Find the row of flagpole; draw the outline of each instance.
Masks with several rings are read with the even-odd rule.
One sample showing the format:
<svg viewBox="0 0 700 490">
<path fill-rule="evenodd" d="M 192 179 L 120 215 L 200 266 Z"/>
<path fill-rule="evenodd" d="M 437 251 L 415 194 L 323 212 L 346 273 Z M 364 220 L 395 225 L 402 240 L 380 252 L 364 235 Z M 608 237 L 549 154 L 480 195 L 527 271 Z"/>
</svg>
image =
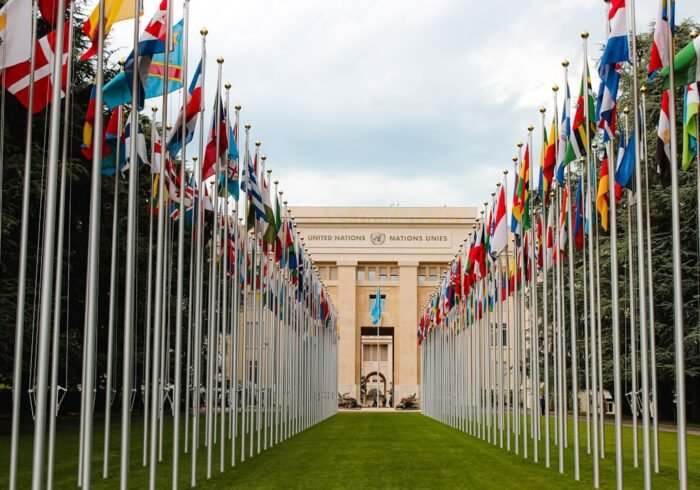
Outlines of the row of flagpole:
<svg viewBox="0 0 700 490">
<path fill-rule="evenodd" d="M 553 85 L 553 123 L 548 137 L 545 125 L 545 108 L 540 109 L 542 129 L 539 188 L 534 188 L 536 171 L 532 164 L 534 126 L 529 126 L 525 153 L 518 143 L 510 228 L 507 209 L 507 169 L 490 201 L 486 201 L 469 240 L 463 246 L 424 309 L 418 329 L 423 375 L 423 413 L 513 452 L 538 462 L 541 442 L 544 436 L 545 466 L 550 467 L 552 443 L 558 451 L 558 472 L 565 472 L 565 453 L 570 444 L 569 420 L 571 416 L 574 478 L 581 479 L 581 446 L 591 455 L 593 487 L 600 487 L 600 461 L 605 458 L 605 392 L 603 384 L 603 346 L 612 350 L 616 484 L 621 489 L 624 483 L 622 403 L 629 402 L 632 415 L 633 466 L 639 467 L 639 420 L 641 416 L 641 448 L 644 486 L 651 489 L 653 474 L 659 472 L 659 440 L 649 182 L 646 125 L 646 86 L 639 88 L 635 0 L 613 0 L 606 3 L 608 37 L 599 66 L 601 84 L 595 113 L 588 68 L 587 32 L 582 33 L 583 75 L 572 128 L 568 82 L 568 61 L 563 61 L 565 94 L 561 120 L 557 122 L 559 86 Z M 657 147 L 657 165 L 665 184 L 670 184 L 673 257 L 674 330 L 679 488 L 687 488 L 687 466 L 684 364 L 683 301 L 681 282 L 680 227 L 674 90 L 679 69 L 687 92 L 697 91 L 700 75 L 693 68 L 700 46 L 695 32 L 689 45 L 675 56 L 673 1 L 662 1 L 660 6 L 649 69 L 650 79 L 660 70 L 665 86 Z M 629 318 L 621 319 L 617 211 L 623 189 L 627 187 L 627 271 L 629 278 Z M 630 63 L 632 109 L 623 109 L 624 129 L 619 131 L 619 152 L 615 147 L 618 88 L 624 63 Z M 610 271 L 610 337 L 603 337 L 604 316 L 601 310 L 601 272 Z M 610 262 L 600 257 L 601 228 L 609 233 Z M 622 375 L 622 347 L 630 353 L 631 375 Z M 622 393 L 628 377 L 632 386 L 630 393 Z M 571 202 L 573 186 L 577 185 L 575 204 Z"/>
<path fill-rule="evenodd" d="M 128 489 L 130 473 L 134 471 L 132 417 L 137 396 L 140 368 L 143 405 L 143 466 L 148 466 L 149 488 L 161 486 L 158 467 L 168 449 L 172 458 L 172 488 L 180 486 L 181 455 L 191 453 L 190 485 L 194 486 L 201 473 L 199 451 L 206 451 L 206 479 L 212 476 L 217 447 L 220 471 L 292 436 L 337 412 L 337 313 L 298 232 L 276 181 L 271 200 L 272 177 L 258 141 L 252 158 L 250 152 L 250 125 L 245 125 L 245 144 L 240 149 L 238 129 L 241 106 L 236 106 L 234 124 L 229 117 L 229 84 L 225 84 L 226 98 L 222 97 L 223 58 L 219 58 L 211 131 L 205 143 L 204 96 L 207 29 L 200 30 L 202 59 L 189 88 L 183 86 L 188 77 L 189 0 L 183 2 L 182 42 L 174 38 L 173 1 L 163 0 L 149 24 L 141 32 L 139 0 L 101 0 L 82 29 L 94 43 L 84 58 L 96 54 L 96 73 L 92 101 L 93 113 L 86 116 L 85 149 L 91 157 L 90 215 L 80 394 L 81 398 L 77 484 L 86 489 L 91 487 L 95 437 L 95 411 L 98 377 L 105 376 L 105 412 L 101 478 L 110 478 L 112 403 L 120 392 L 119 486 Z M 66 227 L 68 152 L 70 137 L 71 90 L 62 90 L 72 83 L 74 6 L 65 0 L 54 0 L 55 29 L 50 41 L 53 52 L 49 74 L 51 96 L 38 110 L 50 103 L 43 223 L 40 300 L 35 383 L 29 390 L 33 401 L 32 488 L 54 487 L 60 390 L 58 373 L 62 302 L 64 239 Z M 28 108 L 18 284 L 9 487 L 23 486 L 19 478 L 26 288 L 29 240 L 28 231 L 32 161 L 32 115 L 36 111 L 34 85 L 37 36 L 37 0 L 31 3 L 32 43 L 26 69 L 29 79 L 27 100 L 19 99 Z M 122 103 L 112 110 L 117 129 L 112 148 L 110 128 L 103 125 L 105 38 L 116 14 L 130 8 L 132 13 L 116 20 L 134 19 L 134 44 L 117 77 L 124 77 L 131 109 L 125 129 Z M 114 174 L 109 296 L 105 365 L 98 363 L 99 285 L 103 173 Z M 140 164 L 151 164 L 148 179 L 155 194 L 148 209 L 147 281 L 142 291 L 137 280 L 139 212 Z M 147 155 L 141 121 L 152 59 L 160 54 L 163 62 L 160 110 L 152 105 L 151 156 Z M 183 106 L 175 119 L 170 114 L 169 63 L 177 41 L 184 47 L 180 72 Z M 125 257 L 120 257 L 119 215 L 126 211 Z M 199 147 L 188 161 L 187 148 L 199 121 Z M 128 172 L 127 206 L 119 200 L 120 178 Z M 164 445 L 166 422 L 172 426 L 172 445 Z M 144 317 L 137 316 L 139 299 L 146 296 Z M 138 358 L 138 328 L 143 338 L 142 363 Z M 121 260 L 125 262 L 123 283 L 118 280 Z M 243 152 L 243 169 L 239 180 L 239 154 Z M 122 343 L 121 356 L 116 352 L 119 339 Z M 184 277 L 189 256 L 189 278 Z M 123 290 L 123 310 L 118 298 Z"/>
</svg>

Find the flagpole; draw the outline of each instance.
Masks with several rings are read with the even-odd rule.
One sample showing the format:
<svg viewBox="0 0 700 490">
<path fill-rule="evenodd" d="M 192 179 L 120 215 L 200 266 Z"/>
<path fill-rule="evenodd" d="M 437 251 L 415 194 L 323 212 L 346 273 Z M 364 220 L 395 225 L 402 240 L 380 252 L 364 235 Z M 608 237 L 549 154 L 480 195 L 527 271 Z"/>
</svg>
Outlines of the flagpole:
<svg viewBox="0 0 700 490">
<path fill-rule="evenodd" d="M 178 237 L 176 303 L 176 325 L 174 386 L 173 399 L 174 419 L 173 423 L 172 474 L 172 489 L 176 490 L 179 486 L 180 448 L 180 426 L 182 367 L 181 369 L 183 313 L 182 309 L 184 292 L 184 251 L 186 242 L 184 235 L 186 215 L 185 200 L 185 191 L 187 151 L 187 97 L 186 94 L 183 98 L 182 123 L 182 150 L 180 170 Z M 184 26 L 183 39 L 184 53 L 182 61 L 182 74 L 183 92 L 187 94 L 188 59 L 187 52 L 189 33 L 189 0 L 184 0 L 183 5 Z M 164 79 L 164 94 L 168 93 L 166 81 L 169 77 L 169 72 L 166 68 Z M 169 58 L 170 49 L 167 49 L 165 58 Z"/>
<path fill-rule="evenodd" d="M 68 160 L 68 151 L 70 132 L 71 98 L 71 90 L 67 90 L 64 104 L 61 170 L 59 189 L 59 206 L 57 247 L 56 256 L 57 256 L 54 295 L 53 330 L 51 365 L 51 391 L 49 427 L 49 435 L 47 469 L 47 488 L 51 490 L 53 486 L 55 455 L 55 442 L 56 426 L 59 407 L 59 397 L 58 372 L 61 317 L 63 264 L 65 225 L 66 187 Z M 66 79 L 68 84 L 72 78 L 73 50 L 74 41 L 73 37 L 74 5 L 69 6 L 68 58 L 66 64 Z"/>
<path fill-rule="evenodd" d="M 31 190 L 31 182 L 34 91 L 35 53 L 36 49 L 37 27 L 36 13 L 37 9 L 37 0 L 32 0 L 32 24 L 30 57 L 28 107 L 27 111 L 24 159 L 21 223 L 19 250 L 16 322 L 13 375 L 12 416 L 10 459 L 9 489 L 13 490 L 17 489 L 17 471 L 19 456 L 19 436 L 22 396 L 23 340 L 24 342 L 26 279 L 30 196 Z"/>
<path fill-rule="evenodd" d="M 639 109 L 639 97 L 637 71 L 637 50 L 635 0 L 629 0 L 632 36 L 631 43 L 632 48 L 631 57 L 633 65 L 632 76 L 633 83 L 635 166 L 635 185 L 636 189 L 635 196 L 636 203 L 637 243 L 639 314 L 640 322 L 639 326 L 641 355 L 642 408 L 644 479 L 644 486 L 646 490 L 651 489 L 650 419 L 648 364 L 647 311 L 645 281 L 645 269 L 643 235 L 644 229 L 642 213 L 642 198 L 640 148 L 640 124 L 637 116 Z"/>
<path fill-rule="evenodd" d="M 159 433 L 158 421 L 159 411 L 162 406 L 160 369 L 156 363 L 160 363 L 162 353 L 163 307 L 164 274 L 165 246 L 165 217 L 167 213 L 167 202 L 164 197 L 166 168 L 167 164 L 166 153 L 166 127 L 168 119 L 168 88 L 169 56 L 165 56 L 164 71 L 166 75 L 163 79 L 164 86 L 162 104 L 162 131 L 161 158 L 158 199 L 158 219 L 156 235 L 156 269 L 155 288 L 156 292 L 153 329 L 153 362 L 151 392 L 152 401 L 150 417 L 150 447 L 149 486 L 151 490 L 155 489 L 157 484 L 157 470 L 158 448 L 156 444 Z M 171 47 L 172 5 L 168 2 L 166 13 L 166 52 Z"/>
<path fill-rule="evenodd" d="M 549 415 L 549 368 L 548 301 L 548 285 L 547 278 L 549 254 L 548 247 L 549 225 L 547 217 L 547 205 L 550 189 L 545 187 L 545 183 L 542 181 L 541 186 L 543 191 L 542 200 L 543 256 L 543 336 L 544 380 L 544 412 L 545 420 L 544 424 L 545 430 L 545 467 L 550 468 L 550 438 Z M 540 110 L 542 119 L 542 130 L 543 154 L 546 159 L 546 154 L 547 148 L 545 144 L 546 133 L 545 118 L 547 109 L 543 106 Z M 542 179 L 545 179 L 544 172 L 544 160 L 543 167 Z"/>
<path fill-rule="evenodd" d="M 95 343 L 97 323 L 97 304 L 96 295 L 98 290 L 100 217 L 101 209 L 101 171 L 103 127 L 102 109 L 103 105 L 104 65 L 104 23 L 100 22 L 98 28 L 98 40 L 95 108 L 96 113 L 93 137 L 93 152 L 89 222 L 90 220 L 88 245 L 84 339 L 85 364 L 88 368 L 83 372 L 82 395 L 84 401 L 81 412 L 82 431 L 81 438 L 81 471 L 79 479 L 80 486 L 90 489 L 92 450 L 93 421 L 92 417 L 93 409 L 94 372 L 91 367 L 95 364 Z M 103 20 L 105 12 L 105 0 L 99 0 L 99 18 Z"/>
<path fill-rule="evenodd" d="M 679 488 L 683 490 L 687 489 L 687 446 L 685 374 L 685 361 L 684 342 L 682 274 L 680 244 L 680 197 L 678 183 L 677 154 L 676 118 L 675 101 L 675 80 L 674 65 L 675 45 L 673 33 L 669 28 L 669 102 L 670 146 L 671 160 L 670 164 L 671 184 L 673 278 L 674 304 L 674 337 L 676 381 L 676 396 L 678 447 L 678 466 Z"/>
<path fill-rule="evenodd" d="M 651 395 L 653 399 L 651 418 L 653 423 L 654 463 L 654 469 L 655 473 L 659 473 L 659 454 L 657 384 L 656 365 L 654 295 L 653 270 L 651 237 L 650 202 L 649 180 L 648 176 L 647 147 L 646 118 L 644 116 L 641 134 L 643 135 L 643 153 L 645 157 L 644 173 L 645 185 L 645 214 L 647 235 L 646 246 L 646 255 L 648 267 L 646 268 L 647 276 L 649 307 L 649 342 L 651 377 Z M 642 95 L 641 100 L 642 110 L 642 114 L 646 115 L 646 94 L 647 88 L 645 84 L 640 90 Z"/>
<path fill-rule="evenodd" d="M 528 199 L 533 201 L 528 210 L 530 217 L 530 234 L 531 238 L 530 245 L 530 276 L 529 291 L 530 309 L 529 313 L 530 329 L 530 381 L 531 391 L 530 395 L 531 411 L 531 434 L 533 441 L 533 461 L 537 464 L 539 457 L 539 451 L 536 416 L 539 411 L 537 408 L 537 396 L 539 392 L 539 379 L 537 374 L 538 354 L 538 338 L 537 313 L 537 290 L 536 235 L 537 222 L 533 222 L 534 214 L 534 199 L 530 199 L 530 193 L 528 189 Z M 528 125 L 528 145 L 534 155 L 534 149 L 532 135 L 534 129 L 534 125 Z M 529 178 L 528 187 L 534 186 L 534 165 L 529 165 Z"/>
<path fill-rule="evenodd" d="M 43 487 L 44 446 L 46 423 L 48 368 L 52 313 L 51 308 L 54 273 L 53 264 L 55 241 L 55 219 L 59 141 L 60 135 L 63 55 L 64 22 L 60 20 L 57 24 L 53 61 L 52 84 L 47 167 L 44 233 L 42 250 L 41 295 L 37 358 L 38 364 L 36 410 L 32 467 L 32 489 L 39 490 Z M 65 12 L 65 0 L 58 0 L 57 12 Z M 28 110 L 32 112 L 34 106 L 30 106 Z"/>
<path fill-rule="evenodd" d="M 197 466 L 197 451 L 200 442 L 199 431 L 201 389 L 202 340 L 203 284 L 203 258 L 204 198 L 204 186 L 202 180 L 202 166 L 204 162 L 204 133 L 205 129 L 204 110 L 206 63 L 206 37 L 209 31 L 204 27 L 200 28 L 201 42 L 201 105 L 199 113 L 200 124 L 199 143 L 199 156 L 193 156 L 195 171 L 197 172 L 198 200 L 196 223 L 196 264 L 197 268 L 196 275 L 196 291 L 195 296 L 197 306 L 195 320 L 195 359 L 193 373 L 193 387 L 195 391 L 193 397 L 191 456 L 191 469 L 190 482 L 191 486 L 196 486 Z"/>
<path fill-rule="evenodd" d="M 118 258 L 119 194 L 119 180 L 121 152 L 122 126 L 123 115 L 121 104 L 116 108 L 118 116 L 117 138 L 112 209 L 112 233 L 110 269 L 109 308 L 106 372 L 105 403 L 104 437 L 103 446 L 103 468 L 102 475 L 103 479 L 107 479 L 109 474 L 109 457 L 112 393 L 112 372 L 114 341 L 114 331 L 116 319 L 117 297 L 117 266 Z M 136 148 L 135 139 L 132 135 L 132 147 Z M 123 61 L 120 60 L 119 64 L 123 72 Z M 122 396 L 129 399 L 125 391 Z M 132 134 L 136 127 L 132 126 Z"/>
</svg>

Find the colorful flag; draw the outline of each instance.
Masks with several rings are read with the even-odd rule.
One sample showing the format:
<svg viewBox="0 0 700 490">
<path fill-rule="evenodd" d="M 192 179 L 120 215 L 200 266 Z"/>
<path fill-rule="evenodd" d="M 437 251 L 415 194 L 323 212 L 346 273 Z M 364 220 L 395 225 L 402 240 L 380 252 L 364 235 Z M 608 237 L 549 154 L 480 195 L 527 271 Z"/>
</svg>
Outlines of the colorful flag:
<svg viewBox="0 0 700 490">
<path fill-rule="evenodd" d="M 258 183 L 258 178 L 254 163 L 250 156 L 248 147 L 246 147 L 244 166 L 246 164 L 247 183 L 245 189 L 247 196 L 248 209 L 247 222 L 247 230 L 255 229 L 259 238 L 262 238 L 262 225 L 266 219 L 266 211 L 263 204 L 260 186 Z M 257 148 L 256 150 L 255 161 L 257 161 Z"/>
<path fill-rule="evenodd" d="M 670 44 L 672 35 L 675 28 L 675 0 L 659 0 L 659 7 L 652 44 L 650 59 L 648 70 L 648 77 L 651 82 L 659 70 L 670 65 Z"/>
<path fill-rule="evenodd" d="M 142 129 L 140 121 L 137 122 L 137 127 L 136 136 L 132 135 L 131 119 L 130 117 L 124 129 L 125 139 L 125 166 L 120 170 L 125 171 L 129 169 L 131 161 L 131 145 L 136 144 L 136 155 L 138 164 L 143 165 L 148 163 L 148 156 L 146 139 Z"/>
<path fill-rule="evenodd" d="M 513 195 L 511 214 L 511 232 L 515 234 L 517 243 L 519 244 L 519 239 L 521 232 L 521 219 L 520 200 L 518 192 L 519 186 L 519 174 L 520 172 L 519 167 L 520 163 L 517 162 L 515 172 Z"/>
<path fill-rule="evenodd" d="M 121 169 L 125 160 L 124 141 L 124 136 L 120 129 L 121 127 L 120 111 L 117 109 L 112 112 L 108 123 L 104 131 L 103 137 L 102 148 L 101 173 L 106 176 L 113 176 L 116 172 L 117 168 Z M 119 160 L 117 163 L 117 153 L 119 153 Z"/>
<path fill-rule="evenodd" d="M 601 226 L 606 231 L 608 230 L 609 210 L 609 170 L 608 157 L 606 153 L 602 162 L 601 167 L 599 183 L 596 201 L 596 207 L 600 215 Z"/>
<path fill-rule="evenodd" d="M 158 9 L 145 29 L 141 34 L 138 45 L 139 50 L 138 55 L 138 59 L 135 59 L 133 50 L 129 55 L 124 66 L 124 74 L 129 95 L 131 95 L 134 75 L 138 78 L 137 89 L 138 89 L 137 98 L 139 110 L 143 108 L 146 94 L 146 85 L 152 61 L 154 55 L 166 52 L 167 22 L 167 16 L 168 0 L 162 0 Z"/>
<path fill-rule="evenodd" d="M 267 255 L 268 247 L 273 247 L 277 236 L 276 221 L 270 197 L 270 176 L 265 174 L 264 164 L 261 177 L 262 181 L 262 199 L 265 212 L 267 225 L 264 232 L 263 237 L 264 250 Z"/>
<path fill-rule="evenodd" d="M 32 0 L 8 0 L 0 10 L 0 38 L 2 47 L 0 50 L 0 71 L 5 68 L 27 61 L 30 57 L 32 22 Z"/>
<path fill-rule="evenodd" d="M 561 211 L 559 222 L 559 229 L 558 246 L 560 252 L 563 252 L 565 250 L 568 234 L 568 218 L 569 196 L 568 187 L 564 187 L 562 202 Z"/>
<path fill-rule="evenodd" d="M 183 104 L 185 113 L 185 144 L 187 144 L 192 140 L 196 127 L 197 119 L 200 113 L 204 111 L 201 94 L 202 94 L 202 63 L 201 59 L 194 73 L 194 74 L 187 93 L 185 103 Z M 167 145 L 167 149 L 173 157 L 177 156 L 183 146 L 182 142 L 183 134 L 182 128 L 183 120 L 183 109 L 182 107 L 176 120 Z"/>
<path fill-rule="evenodd" d="M 624 150 L 618 153 L 618 163 L 615 175 L 615 180 L 618 185 L 634 190 L 634 181 L 632 177 L 635 170 L 636 149 L 635 140 L 635 134 L 633 130 Z M 624 134 L 620 138 L 624 140 Z"/>
<path fill-rule="evenodd" d="M 383 309 L 381 293 L 379 286 L 377 290 L 374 303 L 371 311 L 372 323 L 374 326 L 378 326 L 380 322 L 383 313 Z"/>
<path fill-rule="evenodd" d="M 41 112 L 51 101 L 51 95 L 53 87 L 52 78 L 56 40 L 56 31 L 54 30 L 36 42 L 35 53 L 33 113 Z M 29 109 L 29 97 L 31 64 L 28 60 L 6 68 L 2 78 L 2 82 L 7 91 L 14 95 L 23 106 Z M 62 76 L 62 88 L 61 97 L 65 96 L 66 76 L 68 53 L 69 22 L 65 21 L 63 33 Z"/>
<path fill-rule="evenodd" d="M 554 232 L 555 234 L 554 227 L 555 227 L 554 220 L 554 207 L 550 205 L 548 212 L 546 234 L 546 250 L 545 267 L 547 270 L 551 268 L 553 264 L 554 256 Z"/>
<path fill-rule="evenodd" d="M 496 257 L 506 248 L 508 240 L 506 201 L 506 195 L 504 186 L 500 186 L 500 190 L 495 207 L 495 214 L 490 241 L 490 253 L 492 257 Z"/>
<path fill-rule="evenodd" d="M 570 109 L 571 105 L 570 92 L 568 80 L 565 87 L 565 95 L 562 110 L 560 129 L 557 166 L 556 171 L 557 180 L 561 186 L 564 182 L 564 160 L 571 133 Z"/>
<path fill-rule="evenodd" d="M 698 108 L 700 100 L 698 89 L 700 85 L 696 82 L 688 85 L 685 90 L 683 122 L 684 122 L 683 139 L 682 168 L 687 171 L 693 159 L 697 154 L 698 116 Z"/>
<path fill-rule="evenodd" d="M 669 107 L 669 91 L 665 90 L 663 94 L 658 126 L 657 135 L 656 157 L 657 171 L 661 178 L 662 184 L 666 187 L 670 185 L 671 181 L 671 167 L 670 130 Z"/>
<path fill-rule="evenodd" d="M 575 217 L 573 235 L 574 233 L 574 240 L 579 251 L 583 248 L 584 240 L 584 207 L 582 187 L 583 178 L 579 178 L 577 186 L 574 210 Z"/>
<path fill-rule="evenodd" d="M 595 134 L 595 106 L 591 89 L 591 81 L 587 63 L 582 78 L 581 85 L 572 127 L 572 135 L 569 139 L 562 166 L 559 170 L 562 174 L 561 180 L 563 181 L 563 169 L 570 163 L 577 160 L 582 157 L 586 156 L 588 149 L 588 138 L 585 124 L 586 120 L 585 110 L 587 103 L 589 125 L 588 134 L 592 136 Z"/>
<path fill-rule="evenodd" d="M 522 228 L 523 232 L 528 231 L 531 227 L 529 212 L 529 180 L 530 168 L 529 143 L 526 147 L 522 165 L 520 170 L 518 191 L 520 220 L 522 224 Z"/>
<path fill-rule="evenodd" d="M 556 163 L 556 147 L 557 143 L 556 126 L 556 115 L 552 122 L 548 139 L 546 139 L 547 146 L 546 147 L 542 172 L 542 183 L 544 199 L 546 205 L 549 205 L 550 194 Z"/>
<path fill-rule="evenodd" d="M 183 87 L 182 72 L 182 65 L 183 49 L 182 45 L 183 25 L 183 19 L 172 27 L 172 49 L 169 54 L 168 81 L 168 94 Z M 131 82 L 127 78 L 125 65 L 125 71 L 118 74 L 107 83 L 104 88 L 104 103 L 112 109 L 118 105 L 130 104 L 132 99 L 131 90 Z M 143 94 L 144 99 L 148 99 L 162 96 L 164 88 L 165 58 L 165 53 L 161 52 L 152 56 L 147 75 Z"/>
<path fill-rule="evenodd" d="M 691 83 L 700 81 L 700 35 L 694 39 L 680 51 L 675 56 L 673 65 L 675 78 L 674 81 L 676 87 L 680 87 L 685 86 Z M 667 66 L 662 69 L 661 75 L 664 79 L 664 87 L 668 89 L 669 83 L 669 67 Z"/>
<path fill-rule="evenodd" d="M 57 0 L 38 0 L 38 7 L 40 12 L 42 16 L 47 22 L 53 26 L 55 26 L 58 21 L 63 19 L 62 14 L 65 12 L 58 12 Z M 65 0 L 65 8 L 68 8 L 70 5 L 70 0 Z"/>
<path fill-rule="evenodd" d="M 105 0 L 104 9 L 104 38 L 106 39 L 114 23 L 125 20 L 134 18 L 137 14 L 134 0 Z M 99 12 L 100 8 L 99 2 L 84 24 L 82 30 L 92 43 L 89 49 L 81 56 L 81 60 L 85 61 L 97 53 L 99 36 Z M 138 12 L 139 17 L 143 12 Z"/>
<path fill-rule="evenodd" d="M 204 178 L 208 178 L 216 173 L 220 171 L 218 164 L 221 158 L 226 152 L 228 148 L 227 121 L 226 110 L 220 95 L 218 87 L 215 99 L 214 114 L 212 114 L 212 121 L 204 156 L 202 170 Z"/>
</svg>

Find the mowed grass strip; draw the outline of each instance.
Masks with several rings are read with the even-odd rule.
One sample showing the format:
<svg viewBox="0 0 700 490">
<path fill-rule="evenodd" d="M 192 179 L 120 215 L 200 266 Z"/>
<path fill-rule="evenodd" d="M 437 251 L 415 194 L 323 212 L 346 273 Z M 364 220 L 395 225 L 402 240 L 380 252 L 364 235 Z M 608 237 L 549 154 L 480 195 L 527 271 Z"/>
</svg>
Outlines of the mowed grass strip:
<svg viewBox="0 0 700 490">
<path fill-rule="evenodd" d="M 581 482 L 575 482 L 573 475 L 573 443 L 565 452 L 565 474 L 558 473 L 558 448 L 551 444 L 551 469 L 544 466 L 544 440 L 539 447 L 540 463 L 534 464 L 531 441 L 527 460 L 522 457 L 522 439 L 519 456 L 416 413 L 341 413 L 278 445 L 230 469 L 230 441 L 226 439 L 226 472 L 219 473 L 220 445 L 213 447 L 212 479 L 206 480 L 206 448 L 201 444 L 198 457 L 198 488 L 446 488 L 592 488 L 592 458 L 586 454 L 585 425 L 581 423 Z M 77 422 L 68 420 L 59 425 L 55 488 L 75 488 L 78 446 Z M 676 434 L 660 433 L 661 473 L 652 475 L 654 488 L 677 488 L 676 467 Z M 97 432 L 94 444 L 93 488 L 114 488 L 118 485 L 119 441 L 118 427 L 114 428 L 111 447 L 110 479 L 101 479 L 102 435 Z M 147 471 L 141 464 L 142 425 L 136 421 L 132 427 L 132 456 L 129 487 L 147 488 Z M 614 427 L 606 425 L 606 459 L 601 462 L 601 488 L 615 488 Z M 632 466 L 632 430 L 625 427 L 625 488 L 642 488 L 643 471 Z M 700 437 L 691 434 L 688 438 L 689 488 L 700 488 L 700 467 L 692 462 L 700 461 Z M 24 432 L 21 445 L 20 488 L 28 487 L 31 476 L 31 432 Z M 171 475 L 170 424 L 166 424 L 163 461 L 158 467 L 158 488 L 169 488 Z M 179 480 L 182 488 L 188 488 L 192 456 L 182 454 Z M 6 487 L 9 453 L 0 451 L 0 486 Z M 0 442 L 9 449 L 9 438 L 3 433 Z M 570 421 L 570 441 L 573 434 Z"/>
</svg>

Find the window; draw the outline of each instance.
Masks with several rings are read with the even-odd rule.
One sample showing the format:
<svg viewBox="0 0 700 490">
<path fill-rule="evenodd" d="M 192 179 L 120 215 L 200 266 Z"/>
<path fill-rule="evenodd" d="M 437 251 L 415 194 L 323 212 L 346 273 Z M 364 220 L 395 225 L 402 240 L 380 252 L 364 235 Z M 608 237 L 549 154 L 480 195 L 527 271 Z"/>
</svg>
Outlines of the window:
<svg viewBox="0 0 700 490">
<path fill-rule="evenodd" d="M 325 280 L 328 278 L 327 271 L 328 268 L 325 266 L 318 266 L 319 276 L 321 280 Z"/>
<path fill-rule="evenodd" d="M 363 344 L 363 362 L 388 362 L 388 345 L 384 344 L 377 345 L 375 344 Z M 378 357 L 377 352 L 380 352 Z"/>
<path fill-rule="evenodd" d="M 393 281 L 398 281 L 399 277 L 399 268 L 397 267 L 391 267 L 390 270 L 390 280 Z"/>
<path fill-rule="evenodd" d="M 365 268 L 363 267 L 358 267 L 357 272 L 357 280 L 360 281 L 365 281 Z"/>
<path fill-rule="evenodd" d="M 329 280 L 334 281 L 338 280 L 337 279 L 337 275 L 338 271 L 336 266 L 330 266 L 329 269 Z"/>
<path fill-rule="evenodd" d="M 370 300 L 369 303 L 370 309 L 370 313 L 374 308 L 376 300 L 376 294 L 373 294 L 369 296 Z M 386 311 L 386 295 L 382 294 L 381 297 L 381 303 L 382 311 Z"/>
<path fill-rule="evenodd" d="M 418 282 L 425 282 L 426 278 L 426 267 L 418 267 Z"/>
<path fill-rule="evenodd" d="M 374 267 L 369 267 L 367 270 L 367 280 L 370 281 L 376 281 L 377 279 L 376 272 L 376 268 Z"/>
<path fill-rule="evenodd" d="M 438 279 L 437 271 L 437 267 L 430 267 L 429 270 L 429 280 L 432 281 L 437 281 Z"/>
<path fill-rule="evenodd" d="M 382 281 L 386 281 L 387 279 L 387 267 L 379 267 L 379 280 Z"/>
<path fill-rule="evenodd" d="M 508 333 L 507 325 L 505 324 L 504 323 L 501 329 L 502 335 L 502 343 L 503 347 L 508 347 L 509 336 Z"/>
</svg>

